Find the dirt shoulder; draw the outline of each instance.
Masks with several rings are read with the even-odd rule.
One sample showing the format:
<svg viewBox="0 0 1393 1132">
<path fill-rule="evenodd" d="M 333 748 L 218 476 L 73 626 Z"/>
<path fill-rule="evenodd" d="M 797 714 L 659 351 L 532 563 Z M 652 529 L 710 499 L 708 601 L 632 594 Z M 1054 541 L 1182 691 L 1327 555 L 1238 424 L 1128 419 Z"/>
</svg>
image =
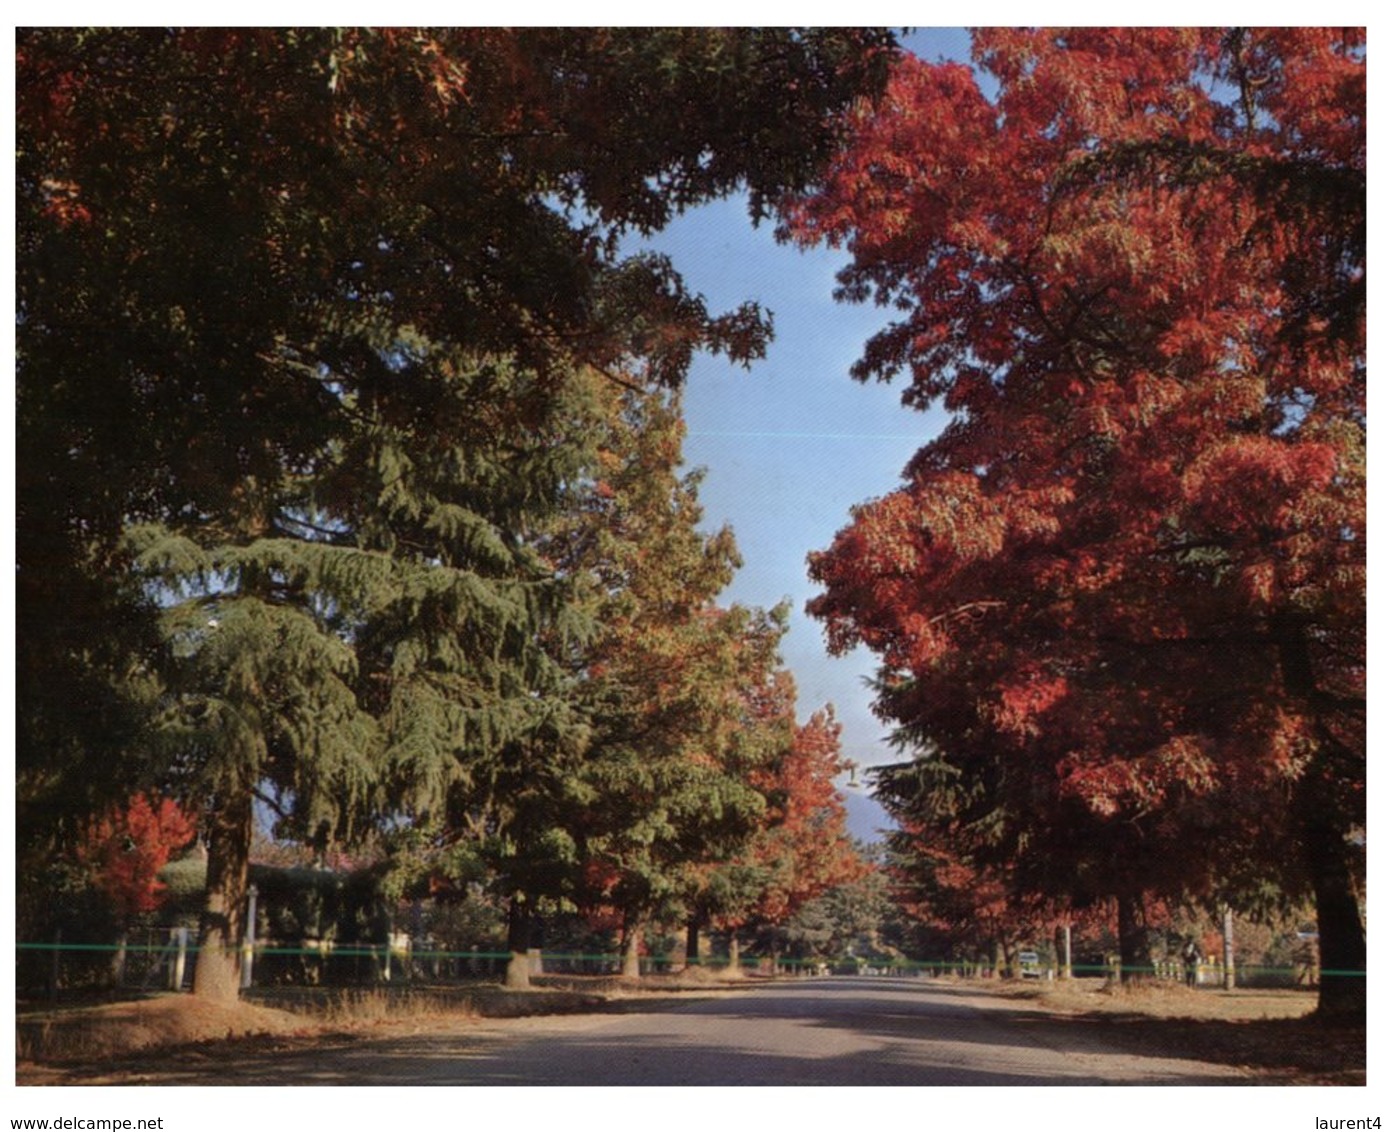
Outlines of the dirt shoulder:
<svg viewBox="0 0 1393 1132">
<path fill-rule="evenodd" d="M 1041 984 L 997 983 L 995 993 L 1058 1019 L 1067 1019 L 1094 1030 L 1099 1039 L 1116 1047 L 1147 1054 L 1182 1055 L 1250 1070 L 1267 1083 L 1309 1085 L 1366 1085 L 1367 1031 L 1365 1026 L 1331 1026 L 1312 1019 L 1316 996 L 1311 990 L 1186 988 L 1172 983 L 1123 989 L 1095 979 Z"/>
<path fill-rule="evenodd" d="M 715 973 L 698 972 L 688 976 L 649 977 L 644 979 L 540 977 L 529 990 L 508 989 L 496 984 L 385 987 L 362 990 L 279 988 L 255 991 L 236 1003 L 210 1003 L 186 994 L 159 994 L 132 1000 L 43 1010 L 21 1010 L 16 1019 L 16 1084 L 113 1084 L 138 1073 L 152 1057 L 212 1055 L 235 1057 L 239 1049 L 253 1052 L 359 1041 L 368 1036 L 409 1035 L 441 1024 L 547 1015 L 608 1012 L 660 1008 L 671 996 L 689 998 L 722 993 L 742 984 Z"/>
</svg>

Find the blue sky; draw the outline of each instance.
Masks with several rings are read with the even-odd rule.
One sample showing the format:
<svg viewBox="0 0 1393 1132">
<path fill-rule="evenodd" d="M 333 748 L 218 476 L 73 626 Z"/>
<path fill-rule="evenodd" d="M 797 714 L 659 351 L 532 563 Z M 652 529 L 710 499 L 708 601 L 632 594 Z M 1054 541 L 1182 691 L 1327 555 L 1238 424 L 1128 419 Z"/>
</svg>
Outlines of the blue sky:
<svg viewBox="0 0 1393 1132">
<path fill-rule="evenodd" d="M 707 469 L 701 495 L 708 526 L 732 525 L 745 563 L 722 599 L 768 608 L 787 598 L 792 601 L 792 622 L 782 655 L 798 681 L 800 718 L 831 701 L 843 726 L 843 751 L 863 767 L 892 761 L 894 754 L 883 742 L 887 728 L 871 714 L 864 679 L 875 671 L 875 658 L 865 649 L 843 658 L 828 657 L 821 625 L 804 614 L 805 603 L 818 592 L 805 571 L 808 552 L 828 547 L 856 504 L 893 491 L 911 455 L 938 432 L 946 419 L 938 412 L 921 413 L 901 406 L 899 387 L 854 382 L 848 373 L 867 339 L 890 319 L 891 311 L 834 302 L 835 276 L 847 255 L 824 247 L 806 251 L 776 242 L 771 223 L 752 228 L 743 199 L 730 199 L 688 212 L 649 245 L 668 254 L 693 291 L 703 294 L 712 310 L 725 310 L 751 299 L 773 310 L 776 336 L 766 358 L 746 371 L 717 358 L 701 357 L 693 367 L 686 391 L 688 465 Z M 930 29 L 909 35 L 906 44 L 925 57 L 967 58 L 968 35 L 961 29 Z"/>
<path fill-rule="evenodd" d="M 708 526 L 732 525 L 745 563 L 722 600 L 769 607 L 787 598 L 793 602 L 792 624 L 784 645 L 784 660 L 798 680 L 802 718 L 830 700 L 844 725 L 844 751 L 863 766 L 888 761 L 879 740 L 885 728 L 870 715 L 863 678 L 874 670 L 873 658 L 863 650 L 848 658 L 828 658 L 820 624 L 805 616 L 804 605 L 818 591 L 805 572 L 808 552 L 828 546 L 855 504 L 893 490 L 909 457 L 941 427 L 942 418 L 902 408 L 897 390 L 884 385 L 860 385 L 847 376 L 866 339 L 885 321 L 886 311 L 834 303 L 834 276 L 845 257 L 824 248 L 806 252 L 776 243 L 769 225 L 752 231 L 741 200 L 730 200 L 692 213 L 671 226 L 656 243 L 714 309 L 727 309 L 750 297 L 774 311 L 776 337 L 765 359 L 745 371 L 721 359 L 701 358 L 693 368 L 686 391 L 688 464 L 707 470 L 700 494 Z"/>
</svg>

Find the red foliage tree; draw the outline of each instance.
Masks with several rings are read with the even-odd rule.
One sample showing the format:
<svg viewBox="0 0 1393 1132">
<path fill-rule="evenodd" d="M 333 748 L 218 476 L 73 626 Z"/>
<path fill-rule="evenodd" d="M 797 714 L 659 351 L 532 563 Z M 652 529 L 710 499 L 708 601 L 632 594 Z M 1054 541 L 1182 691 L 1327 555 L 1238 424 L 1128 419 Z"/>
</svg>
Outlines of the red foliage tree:
<svg viewBox="0 0 1393 1132">
<path fill-rule="evenodd" d="M 763 923 L 782 924 L 802 906 L 830 888 L 856 880 L 868 870 L 845 826 L 846 810 L 836 786 L 836 778 L 854 765 L 842 755 L 840 741 L 841 727 L 830 704 L 796 729 L 791 746 L 774 773 L 761 776 L 755 782 L 770 802 L 766 828 L 757 836 L 748 857 L 768 871 L 768 878 L 750 917 Z"/>
<path fill-rule="evenodd" d="M 1364 939 L 1352 842 L 1364 819 L 1364 54 L 1362 33 L 1321 30 L 1075 29 L 978 33 L 975 58 L 1000 86 L 989 99 L 968 67 L 903 61 L 884 106 L 867 112 L 818 193 L 789 207 L 789 229 L 801 239 L 844 242 L 854 254 L 839 295 L 894 306 L 904 317 L 871 339 L 855 376 L 888 380 L 908 369 L 907 404 L 946 407 L 952 421 L 911 463 L 901 490 L 865 506 L 811 569 L 827 591 L 811 604 L 837 650 L 865 642 L 883 657 L 878 706 L 917 756 L 907 802 L 930 828 L 968 830 L 975 860 L 1010 866 L 1018 888 L 1088 902 L 1116 898 L 1124 965 L 1142 963 L 1147 896 L 1219 892 L 1235 882 L 1214 864 L 1228 856 L 1286 866 L 1314 891 L 1321 925 L 1323 1013 L 1363 1011 Z"/>
<path fill-rule="evenodd" d="M 124 922 L 139 914 L 154 911 L 162 902 L 164 887 L 157 876 L 173 853 L 188 846 L 197 832 L 195 822 L 170 798 L 154 800 L 142 794 L 132 796 L 124 807 L 114 808 L 92 822 L 78 850 L 79 859 L 91 872 L 95 883 L 109 898 L 119 919 Z"/>
<path fill-rule="evenodd" d="M 1025 912 L 1009 878 L 990 868 L 982 869 L 952 856 L 942 829 L 916 825 L 911 821 L 898 830 L 892 842 L 894 855 L 890 868 L 893 898 L 909 917 L 941 934 L 945 952 L 941 959 L 990 959 L 998 970 L 1020 946 L 1037 937 L 1043 929 L 1037 918 Z"/>
<path fill-rule="evenodd" d="M 830 704 L 813 714 L 806 724 L 795 726 L 796 688 L 791 674 L 781 670 L 763 689 L 748 697 L 750 720 L 777 737 L 777 747 L 763 763 L 751 765 L 746 781 L 766 801 L 761 823 L 747 842 L 722 860 L 698 864 L 688 870 L 689 961 L 697 960 L 697 932 L 706 925 L 731 933 L 730 965 L 739 963 L 739 933 L 784 925 L 802 906 L 836 886 L 858 881 L 870 870 L 845 827 L 846 810 L 835 779 L 853 766 L 840 749 L 841 727 Z"/>
</svg>

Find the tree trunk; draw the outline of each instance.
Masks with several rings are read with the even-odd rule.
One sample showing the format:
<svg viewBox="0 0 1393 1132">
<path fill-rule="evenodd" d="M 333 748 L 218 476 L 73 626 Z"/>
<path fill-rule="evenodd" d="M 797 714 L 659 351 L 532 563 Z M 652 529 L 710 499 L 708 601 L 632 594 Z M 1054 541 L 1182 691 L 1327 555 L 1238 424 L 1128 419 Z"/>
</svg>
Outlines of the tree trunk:
<svg viewBox="0 0 1393 1132">
<path fill-rule="evenodd" d="M 193 992 L 196 996 L 217 1001 L 236 1001 L 240 986 L 240 949 L 244 927 L 252 827 L 252 797 L 248 794 L 223 801 L 210 818 L 204 910 L 201 919 L 201 938 L 195 970 Z"/>
<path fill-rule="evenodd" d="M 1124 983 L 1136 984 L 1148 981 L 1153 973 L 1143 899 L 1140 895 L 1130 893 L 1118 896 L 1118 935 L 1121 966 L 1121 976 Z"/>
<path fill-rule="evenodd" d="M 626 915 L 622 935 L 622 951 L 623 957 L 621 973 L 623 977 L 636 979 L 641 976 L 640 947 L 643 931 L 643 921 L 637 917 Z"/>
<path fill-rule="evenodd" d="M 727 967 L 728 973 L 739 973 L 741 969 L 740 966 L 740 949 L 738 935 L 734 930 L 731 931 Z"/>
<path fill-rule="evenodd" d="M 1295 795 L 1301 829 L 1304 853 L 1316 903 L 1320 975 L 1317 1014 L 1331 1021 L 1360 1021 L 1366 1018 L 1366 937 L 1345 831 L 1325 801 L 1315 766 L 1308 769 Z"/>
<path fill-rule="evenodd" d="M 505 986 L 516 989 L 530 988 L 530 961 L 528 952 L 531 942 L 531 914 L 525 893 L 515 893 L 508 903 L 508 948 L 510 956 L 505 975 Z"/>
<path fill-rule="evenodd" d="M 1066 923 L 1058 926 L 1055 933 L 1055 942 L 1059 971 L 1059 978 L 1068 979 L 1072 977 L 1071 932 L 1071 925 Z"/>
<path fill-rule="evenodd" d="M 668 938 L 673 940 L 664 953 L 664 970 L 670 973 L 677 973 L 683 971 L 686 966 L 686 953 L 685 942 L 677 940 L 669 934 Z"/>
<path fill-rule="evenodd" d="M 686 963 L 688 968 L 700 967 L 702 959 L 702 935 L 700 922 L 694 918 L 688 921 L 686 929 Z"/>
<path fill-rule="evenodd" d="M 1309 879 L 1315 897 L 1319 938 L 1320 981 L 1317 1014 L 1324 1019 L 1360 1021 L 1366 1019 L 1366 937 L 1348 836 L 1354 823 L 1367 821 L 1356 799 L 1363 798 L 1364 756 L 1337 739 L 1321 718 L 1325 702 L 1310 651 L 1306 627 L 1292 614 L 1275 621 L 1285 690 L 1306 703 L 1322 734 L 1323 746 L 1304 771 L 1294 793 L 1293 803 Z"/>
<path fill-rule="evenodd" d="M 111 969 L 111 979 L 113 987 L 118 989 L 124 986 L 127 961 L 129 934 L 127 929 L 123 928 L 118 934 Z"/>
</svg>

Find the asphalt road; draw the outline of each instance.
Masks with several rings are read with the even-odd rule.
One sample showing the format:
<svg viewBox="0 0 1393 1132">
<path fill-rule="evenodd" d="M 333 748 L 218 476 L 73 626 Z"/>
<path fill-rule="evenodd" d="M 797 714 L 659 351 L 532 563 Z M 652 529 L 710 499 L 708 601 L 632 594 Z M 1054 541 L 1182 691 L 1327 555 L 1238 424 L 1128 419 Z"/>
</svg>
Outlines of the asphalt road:
<svg viewBox="0 0 1393 1132">
<path fill-rule="evenodd" d="M 1085 1021 L 1054 1018 L 964 986 L 919 979 L 832 978 L 758 986 L 695 1001 L 673 998 L 630 1004 L 630 1012 L 477 1022 L 423 1021 L 417 1032 L 389 1034 L 310 1048 L 253 1052 L 203 1065 L 178 1059 L 134 1078 L 148 1084 L 452 1085 L 870 1085 L 936 1085 L 1241 1084 L 1250 1079 L 1240 1070 L 1174 1056 L 1145 1056 L 1108 1047 L 1105 1032 Z"/>
</svg>

